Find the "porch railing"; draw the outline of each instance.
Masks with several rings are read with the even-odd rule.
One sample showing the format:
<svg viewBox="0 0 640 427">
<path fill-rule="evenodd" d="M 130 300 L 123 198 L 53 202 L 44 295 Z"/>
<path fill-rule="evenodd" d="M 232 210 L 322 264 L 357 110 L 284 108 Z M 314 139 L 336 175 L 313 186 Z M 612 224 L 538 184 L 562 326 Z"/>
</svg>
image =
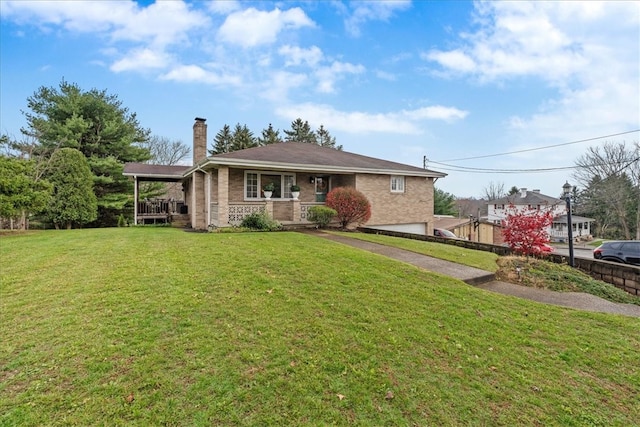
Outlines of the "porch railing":
<svg viewBox="0 0 640 427">
<path fill-rule="evenodd" d="M 180 207 L 184 205 L 184 202 L 172 199 L 149 199 L 147 200 L 139 201 L 137 204 L 137 213 L 139 217 L 154 217 L 167 216 L 173 214 L 179 213 Z"/>
<path fill-rule="evenodd" d="M 222 224 L 219 220 L 219 204 L 216 202 L 210 204 L 210 224 L 214 227 L 224 226 L 228 224 L 238 226 L 246 217 L 255 213 L 259 213 L 267 211 L 267 202 L 258 202 L 230 203 L 227 220 L 227 224 Z M 275 218 L 276 220 L 291 223 L 302 223 L 300 224 L 310 223 L 308 216 L 309 209 L 314 206 L 324 205 L 324 203 L 318 202 L 300 202 L 300 213 L 299 218 L 294 218 L 292 214 L 290 218 Z M 282 202 L 285 203 L 293 203 L 291 202 Z"/>
</svg>

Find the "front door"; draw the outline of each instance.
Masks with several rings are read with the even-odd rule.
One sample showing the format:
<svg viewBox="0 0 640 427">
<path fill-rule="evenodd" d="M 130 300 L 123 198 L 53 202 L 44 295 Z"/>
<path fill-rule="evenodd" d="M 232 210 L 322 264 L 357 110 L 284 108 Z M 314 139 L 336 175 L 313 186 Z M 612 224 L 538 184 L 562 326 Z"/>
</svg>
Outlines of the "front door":
<svg viewBox="0 0 640 427">
<path fill-rule="evenodd" d="M 320 202 L 324 203 L 326 200 L 326 196 L 329 190 L 329 176 L 316 176 L 314 182 L 315 180 L 315 188 L 316 202 Z"/>
</svg>

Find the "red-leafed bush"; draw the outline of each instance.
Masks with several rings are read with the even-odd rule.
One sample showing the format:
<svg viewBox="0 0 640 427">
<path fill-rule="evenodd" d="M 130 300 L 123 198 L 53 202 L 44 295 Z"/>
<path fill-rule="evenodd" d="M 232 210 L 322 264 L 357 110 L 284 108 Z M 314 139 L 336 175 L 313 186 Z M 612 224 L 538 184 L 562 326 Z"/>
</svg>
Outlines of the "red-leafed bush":
<svg viewBox="0 0 640 427">
<path fill-rule="evenodd" d="M 512 249 L 517 253 L 528 256 L 531 255 L 541 254 L 545 245 L 549 242 L 549 237 L 547 229 L 552 223 L 553 217 L 551 210 L 542 210 L 533 209 L 519 210 L 512 204 L 508 207 L 506 217 L 503 223 L 503 234 L 504 240 L 508 245 Z"/>
<path fill-rule="evenodd" d="M 341 223 L 342 228 L 347 228 L 349 224 L 355 223 L 360 224 L 365 223 L 371 216 L 371 206 L 367 198 L 359 191 L 352 187 L 336 187 L 327 194 L 326 201 L 326 206 L 334 209 L 337 213 L 335 218 Z"/>
</svg>

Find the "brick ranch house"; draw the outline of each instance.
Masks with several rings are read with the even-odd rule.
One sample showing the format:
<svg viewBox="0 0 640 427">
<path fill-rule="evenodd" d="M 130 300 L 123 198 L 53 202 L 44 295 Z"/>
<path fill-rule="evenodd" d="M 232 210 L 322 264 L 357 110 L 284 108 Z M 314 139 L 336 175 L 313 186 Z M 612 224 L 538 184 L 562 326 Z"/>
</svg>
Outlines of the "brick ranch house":
<svg viewBox="0 0 640 427">
<path fill-rule="evenodd" d="M 170 220 L 172 215 L 187 214 L 189 223 L 193 229 L 208 229 L 238 225 L 246 215 L 264 211 L 285 226 L 308 225 L 307 212 L 311 207 L 324 204 L 326 194 L 333 188 L 345 186 L 355 187 L 367 197 L 372 207 L 372 216 L 365 226 L 383 229 L 431 235 L 433 231 L 434 182 L 447 174 L 307 143 L 279 143 L 211 156 L 207 156 L 207 126 L 204 119 L 196 118 L 193 127 L 193 166 L 165 166 L 131 163 L 125 165 L 124 174 L 135 180 L 135 222 L 140 223 L 153 216 Z M 138 186 L 141 181 L 183 182 L 184 202 L 168 201 L 138 201 Z M 266 183 L 273 183 L 275 187 L 271 198 L 267 200 L 262 189 Z M 290 188 L 293 183 L 300 187 L 300 195 L 296 200 L 291 193 Z"/>
</svg>

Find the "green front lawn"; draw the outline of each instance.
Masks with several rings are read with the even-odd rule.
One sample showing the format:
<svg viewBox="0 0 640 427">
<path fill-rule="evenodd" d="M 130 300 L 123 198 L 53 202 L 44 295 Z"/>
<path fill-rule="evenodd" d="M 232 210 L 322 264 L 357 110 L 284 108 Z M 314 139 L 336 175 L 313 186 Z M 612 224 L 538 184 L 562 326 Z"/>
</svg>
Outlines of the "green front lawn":
<svg viewBox="0 0 640 427">
<path fill-rule="evenodd" d="M 637 425 L 640 404 L 639 319 L 559 308 L 485 292 L 449 278 L 425 272 L 411 266 L 316 237 L 295 233 L 202 234 L 166 228 L 126 228 L 114 229 L 51 231 L 0 237 L 0 425 L 367 425 L 616 425 Z"/>
<path fill-rule="evenodd" d="M 329 231 L 330 233 L 395 247 L 411 251 L 432 257 L 441 259 L 477 268 L 485 271 L 496 272 L 498 268 L 497 263 L 498 255 L 490 252 L 468 249 L 455 245 L 396 237 L 384 235 L 355 232 L 343 232 Z"/>
</svg>

